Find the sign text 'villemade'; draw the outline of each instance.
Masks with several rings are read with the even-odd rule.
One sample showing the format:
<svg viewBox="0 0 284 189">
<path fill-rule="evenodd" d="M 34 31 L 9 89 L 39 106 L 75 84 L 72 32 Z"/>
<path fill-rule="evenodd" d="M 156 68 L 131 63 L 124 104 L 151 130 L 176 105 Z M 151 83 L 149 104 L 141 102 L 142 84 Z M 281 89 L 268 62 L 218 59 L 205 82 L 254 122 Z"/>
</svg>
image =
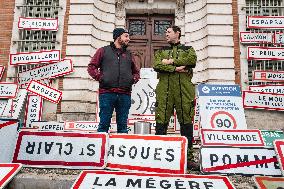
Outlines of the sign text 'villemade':
<svg viewBox="0 0 284 189">
<path fill-rule="evenodd" d="M 284 60 L 284 48 L 268 47 L 262 47 L 251 46 L 247 47 L 247 59 L 250 60 Z"/>
<path fill-rule="evenodd" d="M 244 108 L 264 109 L 270 110 L 274 110 L 283 111 L 284 109 L 284 95 L 282 94 L 269 93 L 257 92 L 247 91 L 243 91 L 243 102 Z"/>
<path fill-rule="evenodd" d="M 202 140 L 202 145 L 205 146 L 264 146 L 264 143 L 261 134 L 259 130 L 222 130 L 206 129 L 202 129 L 201 132 Z"/>
<path fill-rule="evenodd" d="M 252 175 L 264 175 L 277 176 L 281 175 L 280 167 L 277 160 L 275 151 L 273 148 L 253 147 L 211 147 L 201 147 L 201 171 L 204 173 L 218 173 Z"/>
<path fill-rule="evenodd" d="M 284 28 L 284 16 L 248 16 L 247 19 L 247 28 L 261 28 L 266 29 L 264 28 L 271 29 L 279 29 Z"/>
<path fill-rule="evenodd" d="M 106 157 L 107 135 L 103 133 L 94 133 L 90 134 L 86 133 L 67 133 L 45 132 L 33 132 L 23 131 L 19 133 L 19 134 L 13 159 L 13 162 L 17 163 L 21 163 L 27 166 L 42 167 L 62 167 L 66 168 L 87 169 L 104 168 L 106 164 Z"/>
<path fill-rule="evenodd" d="M 71 189 L 106 189 L 104 188 L 113 189 L 123 189 L 127 188 L 136 189 L 148 189 L 152 188 L 161 189 L 217 189 L 235 189 L 227 177 L 221 176 L 199 175 L 190 175 L 166 174 L 144 173 L 125 172 L 95 171 L 82 171 L 81 173 L 73 185 Z"/>
<path fill-rule="evenodd" d="M 245 118 L 241 95 L 240 86 L 236 85 L 218 85 L 198 84 L 198 94 L 200 110 L 201 127 L 207 129 L 246 129 L 247 127 L 246 123 Z"/>
<path fill-rule="evenodd" d="M 19 29 L 32 30 L 50 30 L 57 31 L 58 29 L 58 19 L 48 18 L 29 18 L 19 17 L 18 26 Z"/>
<path fill-rule="evenodd" d="M 36 64 L 43 63 L 56 62 L 60 61 L 60 50 L 52 50 L 48 51 L 30 52 L 24 52 L 12 54 L 10 54 L 10 65 L 19 65 Z"/>
<path fill-rule="evenodd" d="M 169 173 L 182 174 L 186 173 L 186 165 L 187 145 L 187 141 L 185 137 L 175 136 L 164 136 L 142 135 L 127 135 L 119 134 L 117 135 L 113 134 L 109 136 L 109 141 L 108 162 L 107 167 L 110 169 L 128 170 L 135 171 L 133 170 L 150 172 Z"/>
</svg>

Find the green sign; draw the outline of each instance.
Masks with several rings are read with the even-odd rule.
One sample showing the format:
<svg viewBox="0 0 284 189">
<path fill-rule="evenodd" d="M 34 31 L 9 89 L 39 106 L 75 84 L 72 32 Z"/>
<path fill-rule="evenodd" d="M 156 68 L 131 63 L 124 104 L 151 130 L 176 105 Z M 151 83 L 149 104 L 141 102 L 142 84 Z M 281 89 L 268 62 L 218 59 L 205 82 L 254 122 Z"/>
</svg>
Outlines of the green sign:
<svg viewBox="0 0 284 189">
<path fill-rule="evenodd" d="M 275 130 L 261 130 L 261 132 L 265 145 L 268 146 L 273 147 L 273 141 L 277 139 L 284 139 L 284 135 L 283 131 Z"/>
</svg>

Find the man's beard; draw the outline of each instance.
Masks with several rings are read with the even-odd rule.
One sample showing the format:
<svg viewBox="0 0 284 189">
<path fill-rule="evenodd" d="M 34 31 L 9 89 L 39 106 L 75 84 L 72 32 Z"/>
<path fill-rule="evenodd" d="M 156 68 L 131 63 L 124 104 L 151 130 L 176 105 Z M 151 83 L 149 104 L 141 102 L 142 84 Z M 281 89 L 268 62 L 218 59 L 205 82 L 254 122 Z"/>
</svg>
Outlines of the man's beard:
<svg viewBox="0 0 284 189">
<path fill-rule="evenodd" d="M 123 42 L 120 38 L 119 41 L 118 41 L 121 46 L 121 47 L 126 49 L 128 47 L 128 43 L 127 45 L 124 41 Z"/>
</svg>

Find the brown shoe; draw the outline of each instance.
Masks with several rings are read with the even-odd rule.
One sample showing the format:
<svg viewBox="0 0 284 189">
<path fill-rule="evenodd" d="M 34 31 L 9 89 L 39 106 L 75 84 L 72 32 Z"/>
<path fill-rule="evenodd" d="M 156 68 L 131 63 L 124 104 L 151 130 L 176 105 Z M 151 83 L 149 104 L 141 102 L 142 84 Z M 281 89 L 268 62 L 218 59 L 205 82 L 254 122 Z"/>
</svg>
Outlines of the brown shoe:
<svg viewBox="0 0 284 189">
<path fill-rule="evenodd" d="M 200 171 L 200 168 L 198 163 L 194 162 L 188 162 L 187 167 L 188 170 L 193 171 Z"/>
</svg>

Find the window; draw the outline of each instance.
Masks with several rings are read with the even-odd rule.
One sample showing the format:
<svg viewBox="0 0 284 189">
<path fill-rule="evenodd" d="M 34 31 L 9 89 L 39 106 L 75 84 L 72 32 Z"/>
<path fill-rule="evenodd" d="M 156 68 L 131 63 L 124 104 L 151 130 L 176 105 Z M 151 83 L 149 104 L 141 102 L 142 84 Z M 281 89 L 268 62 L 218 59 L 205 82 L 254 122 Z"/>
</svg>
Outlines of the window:
<svg viewBox="0 0 284 189">
<path fill-rule="evenodd" d="M 166 29 L 172 25 L 172 22 L 168 20 L 155 20 L 154 23 L 154 35 L 159 35 L 163 36 L 165 33 Z"/>
<path fill-rule="evenodd" d="M 130 36 L 135 35 L 146 35 L 146 24 L 144 20 L 129 20 L 129 32 Z"/>
<path fill-rule="evenodd" d="M 39 31 L 27 30 L 21 29 L 23 30 L 19 30 L 19 40 L 17 41 L 18 45 L 17 48 L 17 52 L 31 52 L 45 50 L 50 50 L 55 49 L 56 42 L 56 37 L 57 31 Z M 24 0 L 23 5 L 16 7 L 20 9 L 21 17 L 45 18 L 58 18 L 59 4 L 59 0 Z M 34 65 L 23 65 L 17 67 L 17 71 L 25 70 L 36 66 Z"/>
<path fill-rule="evenodd" d="M 284 4 L 283 0 L 246 0 L 246 16 L 284 16 Z M 249 78 L 248 84 L 250 85 L 254 85 L 269 84 L 266 82 L 256 82 L 252 80 L 253 72 L 255 70 L 262 70 L 279 71 L 283 71 L 284 69 L 284 61 L 282 61 L 276 60 L 278 61 L 270 60 L 248 60 L 248 80 Z M 278 32 L 284 32 L 283 30 L 279 30 L 257 29 L 248 29 L 248 28 L 245 30 L 255 33 L 269 32 L 273 33 Z M 257 44 L 254 46 L 273 47 L 279 47 L 283 48 L 284 45 L 278 44 Z"/>
</svg>

